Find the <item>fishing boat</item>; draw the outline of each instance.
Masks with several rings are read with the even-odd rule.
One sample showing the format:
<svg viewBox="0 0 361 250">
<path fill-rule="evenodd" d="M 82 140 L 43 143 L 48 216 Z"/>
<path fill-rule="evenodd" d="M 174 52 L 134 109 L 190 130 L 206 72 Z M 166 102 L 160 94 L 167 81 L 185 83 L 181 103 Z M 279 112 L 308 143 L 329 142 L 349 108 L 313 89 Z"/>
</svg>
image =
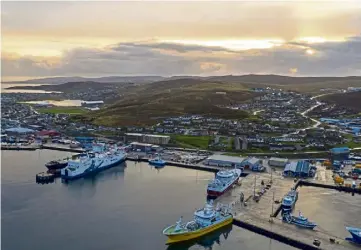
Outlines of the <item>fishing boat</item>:
<svg viewBox="0 0 361 250">
<path fill-rule="evenodd" d="M 51 161 L 45 164 L 45 165 L 48 169 L 49 170 L 55 170 L 64 168 L 68 165 L 68 161 L 66 160 L 54 160 L 52 161 Z"/>
<path fill-rule="evenodd" d="M 301 213 L 302 212 L 299 212 L 299 216 L 294 216 L 290 214 L 292 213 L 284 213 L 282 217 L 283 221 L 287 222 L 288 223 L 293 224 L 297 226 L 309 229 L 313 229 L 318 225 L 312 222 L 308 221 L 308 218 L 304 217 Z"/>
<path fill-rule="evenodd" d="M 167 244 L 171 244 L 190 240 L 195 239 L 214 231 L 227 225 L 232 224 L 233 218 L 230 207 L 227 205 L 217 204 L 217 206 L 214 210 L 212 202 L 206 203 L 205 207 L 194 212 L 194 219 L 186 223 L 182 223 L 182 217 L 178 220 L 176 224 L 167 227 L 163 230 L 163 234 L 168 237 Z"/>
<path fill-rule="evenodd" d="M 61 169 L 61 178 L 66 180 L 70 180 L 79 178 L 99 172 L 117 165 L 126 160 L 126 153 L 116 147 L 110 148 L 108 149 L 105 144 L 97 144 L 92 146 L 92 151 L 84 154 L 80 154 L 78 158 L 69 160 L 67 167 Z"/>
<path fill-rule="evenodd" d="M 357 244 L 361 244 L 361 228 L 347 227 L 346 226 L 346 231 L 347 229 L 350 233 L 352 237 L 350 237 L 344 238 L 349 241 Z"/>
<path fill-rule="evenodd" d="M 154 166 L 157 167 L 164 167 L 166 164 L 166 162 L 160 158 L 161 157 L 157 154 L 155 158 L 151 159 L 148 160 L 149 164 Z"/>
<path fill-rule="evenodd" d="M 222 170 L 217 172 L 215 179 L 210 182 L 207 187 L 207 192 L 208 196 L 212 197 L 216 197 L 220 196 L 232 188 L 233 185 L 238 182 L 240 176 L 242 171 L 239 169 L 235 168 L 231 170 Z"/>
<path fill-rule="evenodd" d="M 213 249 L 215 244 L 216 245 L 221 246 L 222 240 L 227 240 L 231 231 L 232 231 L 232 224 L 230 224 L 225 226 L 210 233 L 195 239 L 169 244 L 166 250 L 183 250 L 196 248 L 207 249 Z"/>
<path fill-rule="evenodd" d="M 293 210 L 294 207 L 296 202 L 298 199 L 298 191 L 293 188 L 292 188 L 283 199 L 282 202 L 282 209 L 284 212 L 288 212 Z"/>
</svg>

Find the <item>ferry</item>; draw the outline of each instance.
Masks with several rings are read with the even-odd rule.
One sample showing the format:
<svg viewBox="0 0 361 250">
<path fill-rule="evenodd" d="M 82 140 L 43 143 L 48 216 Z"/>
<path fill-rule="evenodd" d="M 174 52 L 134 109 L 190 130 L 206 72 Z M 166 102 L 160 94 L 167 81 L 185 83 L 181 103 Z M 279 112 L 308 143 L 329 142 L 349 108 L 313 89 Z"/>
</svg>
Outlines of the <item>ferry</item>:
<svg viewBox="0 0 361 250">
<path fill-rule="evenodd" d="M 178 220 L 176 224 L 168 227 L 163 230 L 163 235 L 168 236 L 167 244 L 171 244 L 190 240 L 195 239 L 214 231 L 218 229 L 226 226 L 232 224 L 233 218 L 229 205 L 216 204 L 218 205 L 214 210 L 212 202 L 206 203 L 205 207 L 194 212 L 194 220 L 190 221 L 186 223 L 182 223 L 182 217 Z"/>
<path fill-rule="evenodd" d="M 67 180 L 75 179 L 99 172 L 117 165 L 125 161 L 126 157 L 126 153 L 116 147 L 109 149 L 103 144 L 97 144 L 92 146 L 92 151 L 84 154 L 79 155 L 79 157 L 75 159 L 69 160 L 67 166 L 61 170 L 61 178 Z"/>
<path fill-rule="evenodd" d="M 157 153 L 157 156 L 155 158 L 151 159 L 148 160 L 148 161 L 150 165 L 154 165 L 156 167 L 164 167 L 166 164 L 166 162 L 160 158 L 160 157 Z"/>
<path fill-rule="evenodd" d="M 308 218 L 304 217 L 301 213 L 302 212 L 299 212 L 299 216 L 294 216 L 289 213 L 284 213 L 282 217 L 283 221 L 287 222 L 288 223 L 293 224 L 297 226 L 309 229 L 313 229 L 318 225 L 312 222 L 308 221 Z"/>
<path fill-rule="evenodd" d="M 293 188 L 292 188 L 290 192 L 283 198 L 282 203 L 282 209 L 284 212 L 288 212 L 293 210 L 294 207 L 296 202 L 298 199 L 298 191 Z"/>
<path fill-rule="evenodd" d="M 231 170 L 222 170 L 217 172 L 215 179 L 210 182 L 207 187 L 207 192 L 208 196 L 212 197 L 216 197 L 220 196 L 232 188 L 233 185 L 238 182 L 240 176 L 242 171 L 239 169 L 235 168 Z"/>
<path fill-rule="evenodd" d="M 361 228 L 347 227 L 346 226 L 346 231 L 347 229 L 350 233 L 352 237 L 347 237 L 346 240 L 347 240 L 354 243 L 359 244 L 361 244 Z"/>
</svg>

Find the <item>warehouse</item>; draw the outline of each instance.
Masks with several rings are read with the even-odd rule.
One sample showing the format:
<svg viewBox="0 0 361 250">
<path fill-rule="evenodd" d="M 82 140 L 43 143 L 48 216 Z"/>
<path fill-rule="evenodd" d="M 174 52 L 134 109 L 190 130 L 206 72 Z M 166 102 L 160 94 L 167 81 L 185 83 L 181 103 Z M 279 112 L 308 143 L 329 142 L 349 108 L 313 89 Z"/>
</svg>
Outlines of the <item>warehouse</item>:
<svg viewBox="0 0 361 250">
<path fill-rule="evenodd" d="M 312 176 L 314 172 L 313 171 L 311 166 L 309 162 L 305 161 L 298 161 L 296 162 L 292 162 L 286 165 L 286 166 L 283 172 L 283 176 L 288 177 L 297 177 L 306 178 Z"/>
<path fill-rule="evenodd" d="M 158 152 L 162 151 L 163 148 L 159 146 L 151 144 L 145 143 L 134 142 L 130 144 L 131 148 L 135 151 L 151 153 L 152 152 Z"/>
<path fill-rule="evenodd" d="M 245 169 L 250 169 L 252 170 L 259 169 L 261 165 L 262 167 L 262 160 L 259 159 L 255 157 L 250 157 L 246 159 L 242 162 L 242 164 Z"/>
<path fill-rule="evenodd" d="M 244 158 L 231 156 L 221 155 L 212 155 L 205 160 L 204 164 L 206 165 L 213 166 L 217 166 L 232 167 L 243 168 L 242 162 L 244 161 Z"/>
<path fill-rule="evenodd" d="M 342 147 L 338 148 L 332 148 L 330 151 L 330 156 L 333 161 L 337 160 L 341 161 L 343 160 L 347 160 L 349 157 L 350 149 L 347 147 Z"/>
<path fill-rule="evenodd" d="M 289 162 L 290 161 L 286 158 L 281 158 L 271 157 L 269 161 L 268 162 L 269 165 L 273 167 L 285 167 Z"/>
<path fill-rule="evenodd" d="M 170 140 L 170 136 L 160 135 L 147 134 L 135 133 L 126 133 L 126 141 L 129 142 L 137 142 L 146 143 L 163 145 L 168 144 Z"/>
</svg>

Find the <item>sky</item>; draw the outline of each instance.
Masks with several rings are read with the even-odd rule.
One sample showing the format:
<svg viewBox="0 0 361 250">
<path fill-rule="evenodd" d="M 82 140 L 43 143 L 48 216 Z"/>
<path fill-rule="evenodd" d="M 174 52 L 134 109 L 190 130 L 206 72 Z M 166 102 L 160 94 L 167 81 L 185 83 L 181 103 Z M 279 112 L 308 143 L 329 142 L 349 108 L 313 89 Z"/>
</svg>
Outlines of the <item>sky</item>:
<svg viewBox="0 0 361 250">
<path fill-rule="evenodd" d="M 65 1 L 61 2 L 47 1 L 33 2 L 29 1 L 19 2 L 15 1 L 1 2 L 1 76 L 3 81 L 58 76 L 81 76 L 92 77 L 116 75 L 120 76 L 143 75 L 207 75 L 276 74 L 300 76 L 330 76 L 361 75 L 361 5 L 359 0 L 317 1 L 305 0 L 271 1 L 219 1 L 109 1 Z"/>
</svg>

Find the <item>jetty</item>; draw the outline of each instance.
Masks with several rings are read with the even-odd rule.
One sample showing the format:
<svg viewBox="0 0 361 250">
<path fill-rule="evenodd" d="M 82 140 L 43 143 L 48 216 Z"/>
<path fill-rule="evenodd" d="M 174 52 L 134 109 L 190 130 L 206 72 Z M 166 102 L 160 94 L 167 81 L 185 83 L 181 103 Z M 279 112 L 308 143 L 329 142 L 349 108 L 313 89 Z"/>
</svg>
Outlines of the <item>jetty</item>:
<svg viewBox="0 0 361 250">
<path fill-rule="evenodd" d="M 67 145 L 62 146 L 64 145 L 54 144 L 43 144 L 41 147 L 41 149 L 45 149 L 61 151 L 71 152 L 78 153 L 82 153 L 87 151 L 81 148 L 71 148 Z"/>
<path fill-rule="evenodd" d="M 270 238 L 299 249 L 310 249 L 345 250 L 356 249 L 353 245 L 344 240 L 343 236 L 336 236 L 322 228 L 322 222 L 320 227 L 317 227 L 313 230 L 303 229 L 291 224 L 283 222 L 279 215 L 281 211 L 281 202 L 284 195 L 292 188 L 301 188 L 306 185 L 318 188 L 324 188 L 337 189 L 336 185 L 326 185 L 319 186 L 320 183 L 304 180 L 287 179 L 282 177 L 280 173 L 273 173 L 273 176 L 269 173 L 251 173 L 246 177 L 241 179 L 238 186 L 236 184 L 230 192 L 216 199 L 214 203 L 230 204 L 234 217 L 233 224 L 256 233 Z M 301 195 L 299 199 L 306 198 Z M 244 197 L 241 202 L 240 196 Z M 316 218 L 312 218 L 313 220 L 317 222 Z"/>
</svg>

